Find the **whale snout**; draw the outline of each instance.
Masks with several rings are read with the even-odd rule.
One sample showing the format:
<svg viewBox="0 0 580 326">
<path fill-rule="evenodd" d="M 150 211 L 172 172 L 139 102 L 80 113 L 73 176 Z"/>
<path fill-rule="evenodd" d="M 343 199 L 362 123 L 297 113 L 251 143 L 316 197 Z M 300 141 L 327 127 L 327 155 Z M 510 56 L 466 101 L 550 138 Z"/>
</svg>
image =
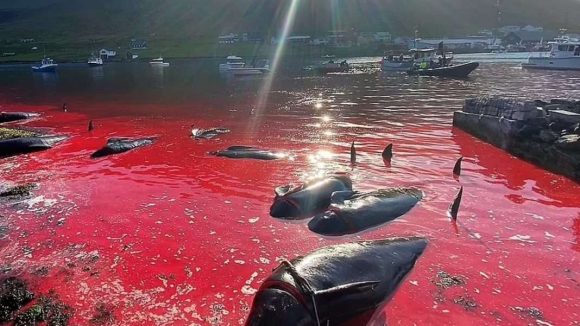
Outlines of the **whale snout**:
<svg viewBox="0 0 580 326">
<path fill-rule="evenodd" d="M 271 207 L 270 211 L 270 215 L 275 218 L 292 218 L 301 217 L 302 211 L 298 204 L 285 197 L 281 197 L 276 199 Z"/>
<path fill-rule="evenodd" d="M 254 301 L 248 318 L 245 325 L 248 326 L 269 326 L 273 325 L 282 326 L 309 325 L 315 324 L 311 317 L 310 313 L 292 296 L 288 293 L 284 291 L 276 289 L 266 289 L 258 293 Z"/>
<path fill-rule="evenodd" d="M 348 226 L 343 219 L 341 219 L 337 216 L 336 212 L 326 212 L 316 216 L 308 223 L 308 227 L 311 231 L 324 236 L 339 236 L 347 234 L 348 230 Z"/>
</svg>

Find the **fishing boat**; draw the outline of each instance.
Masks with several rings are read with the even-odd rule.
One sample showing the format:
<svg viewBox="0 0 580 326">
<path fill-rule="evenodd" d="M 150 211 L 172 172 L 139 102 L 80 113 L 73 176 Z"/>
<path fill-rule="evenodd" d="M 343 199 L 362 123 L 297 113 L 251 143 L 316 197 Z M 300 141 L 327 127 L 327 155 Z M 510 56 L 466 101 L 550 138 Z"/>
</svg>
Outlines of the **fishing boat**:
<svg viewBox="0 0 580 326">
<path fill-rule="evenodd" d="M 87 63 L 88 63 L 89 66 L 94 67 L 102 66 L 104 64 L 102 58 L 98 57 L 97 57 L 93 55 L 89 58 Z"/>
<path fill-rule="evenodd" d="M 346 72 L 350 70 L 350 66 L 347 62 L 346 60 L 339 63 L 335 63 L 332 59 L 331 61 L 320 64 L 315 66 L 314 69 L 317 73 L 323 74 L 332 73 Z"/>
<path fill-rule="evenodd" d="M 231 70 L 232 69 L 238 69 L 243 68 L 247 65 L 246 64 L 243 58 L 236 56 L 228 56 L 226 59 L 226 63 L 220 64 L 219 67 L 219 71 L 222 72 L 227 72 Z"/>
<path fill-rule="evenodd" d="M 150 65 L 154 66 L 165 67 L 169 66 L 170 64 L 164 61 L 163 57 L 159 57 L 159 58 L 154 59 L 150 61 Z"/>
<path fill-rule="evenodd" d="M 564 70 L 580 70 L 580 40 L 564 37 L 562 38 L 557 38 L 554 42 L 550 42 L 550 51 L 546 53 L 542 53 L 529 57 L 528 62 L 523 64 L 522 67 L 528 69 Z"/>
<path fill-rule="evenodd" d="M 55 64 L 53 60 L 49 58 L 45 57 L 41 62 L 41 64 L 39 65 L 32 66 L 32 70 L 35 72 L 56 72 L 56 67 L 57 69 L 58 64 Z"/>
<path fill-rule="evenodd" d="M 479 62 L 470 62 L 468 63 L 453 65 L 434 67 L 426 67 L 416 66 L 409 70 L 408 75 L 427 76 L 447 77 L 454 78 L 465 78 L 471 74 L 475 70 L 479 67 Z"/>
</svg>

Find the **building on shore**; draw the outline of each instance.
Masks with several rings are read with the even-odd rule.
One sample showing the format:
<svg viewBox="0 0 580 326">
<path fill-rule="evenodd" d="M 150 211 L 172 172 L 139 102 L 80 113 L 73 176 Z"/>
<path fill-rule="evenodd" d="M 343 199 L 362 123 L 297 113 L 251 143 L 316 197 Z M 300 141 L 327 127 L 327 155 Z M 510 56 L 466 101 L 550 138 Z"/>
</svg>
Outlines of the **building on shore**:
<svg viewBox="0 0 580 326">
<path fill-rule="evenodd" d="M 106 60 L 110 60 L 116 57 L 117 56 L 117 52 L 112 50 L 102 49 L 99 51 L 99 55 L 101 59 Z"/>
</svg>

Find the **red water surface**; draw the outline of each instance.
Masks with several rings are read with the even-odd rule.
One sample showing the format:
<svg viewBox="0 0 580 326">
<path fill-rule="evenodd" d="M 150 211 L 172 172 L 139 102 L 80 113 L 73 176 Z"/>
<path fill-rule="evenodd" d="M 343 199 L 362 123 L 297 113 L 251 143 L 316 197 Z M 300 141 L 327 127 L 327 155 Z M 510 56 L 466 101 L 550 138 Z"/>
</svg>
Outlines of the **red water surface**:
<svg viewBox="0 0 580 326">
<path fill-rule="evenodd" d="M 279 258 L 293 258 L 324 246 L 354 241 L 399 236 L 425 236 L 430 246 L 385 309 L 388 325 L 574 325 L 580 318 L 579 254 L 580 250 L 580 186 L 570 180 L 545 171 L 478 140 L 451 126 L 451 109 L 418 111 L 415 106 L 386 118 L 373 110 L 352 114 L 341 112 L 332 94 L 316 94 L 321 100 L 305 104 L 301 114 L 281 110 L 275 115 L 252 116 L 248 110 L 213 111 L 211 107 L 193 107 L 187 116 L 116 114 L 122 105 L 124 112 L 140 111 L 123 103 L 99 103 L 88 113 L 62 112 L 54 105 L 1 104 L 2 110 L 40 112 L 43 118 L 18 125 L 72 137 L 52 150 L 1 160 L 0 167 L 1 178 L 8 183 L 38 182 L 33 198 L 21 203 L 2 203 L 0 224 L 9 227 L 8 235 L 0 241 L 0 265 L 29 280 L 37 293 L 55 290 L 63 301 L 75 309 L 72 325 L 86 325 L 102 302 L 111 308 L 119 325 L 237 325 L 244 323 L 255 291 L 276 265 Z M 322 238 L 310 232 L 304 223 L 288 223 L 268 217 L 274 187 L 336 170 L 350 172 L 356 188 L 363 191 L 396 186 L 417 186 L 425 192 L 426 199 L 405 217 L 393 223 L 358 235 L 339 238 Z M 292 153 L 294 159 L 268 162 L 210 157 L 206 153 L 232 145 L 252 145 Z M 89 156 L 112 136 L 159 136 L 153 146 L 95 161 Z M 230 127 L 232 133 L 211 141 L 195 141 L 189 137 L 192 124 L 202 127 Z M 434 284 L 440 271 L 464 277 L 466 285 L 441 290 Z M 465 189 L 458 224 L 451 223 L 445 212 L 462 184 Z M 386 167 L 380 156 L 383 147 L 392 142 L 396 153 L 391 165 Z M 348 154 L 351 140 L 357 140 L 359 163 L 351 168 Z M 456 180 L 452 175 L 452 167 L 459 156 L 465 156 L 463 175 Z M 180 108 L 149 106 L 148 111 L 171 112 Z M 96 130 L 87 132 L 88 119 L 95 119 Z M 48 276 L 36 273 L 41 267 L 48 267 Z M 540 310 L 541 316 L 528 313 L 530 307 Z M 467 301 L 476 304 L 473 308 L 460 304 Z M 81 104 L 80 100 L 69 105 L 73 109 Z"/>
</svg>

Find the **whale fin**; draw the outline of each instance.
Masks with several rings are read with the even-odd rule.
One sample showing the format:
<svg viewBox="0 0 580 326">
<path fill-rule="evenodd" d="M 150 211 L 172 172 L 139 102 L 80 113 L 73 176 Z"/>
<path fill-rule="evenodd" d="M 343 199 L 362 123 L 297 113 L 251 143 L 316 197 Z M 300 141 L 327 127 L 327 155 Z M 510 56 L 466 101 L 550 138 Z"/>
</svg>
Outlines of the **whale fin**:
<svg viewBox="0 0 580 326">
<path fill-rule="evenodd" d="M 457 161 L 454 167 L 453 172 L 454 175 L 459 176 L 461 175 L 462 163 L 463 157 L 460 157 Z"/>
<path fill-rule="evenodd" d="M 93 120 L 90 120 L 88 126 L 88 131 L 93 131 L 94 129 L 94 125 Z"/>
<path fill-rule="evenodd" d="M 351 159 L 351 164 L 355 164 L 356 162 L 356 152 L 355 143 L 353 140 L 351 147 L 350 157 Z"/>
<path fill-rule="evenodd" d="M 390 161 L 392 159 L 393 155 L 393 144 L 389 144 L 384 150 L 382 154 L 383 159 Z"/>
<path fill-rule="evenodd" d="M 463 188 L 462 186 L 454 201 L 452 204 L 449 209 L 449 213 L 452 219 L 455 220 L 457 219 L 460 206 L 462 198 L 463 192 Z"/>
<path fill-rule="evenodd" d="M 341 296 L 358 293 L 362 293 L 375 290 L 373 289 L 382 282 L 378 281 L 369 281 L 365 282 L 352 283 L 343 285 L 331 288 L 325 290 L 315 291 L 314 295 L 318 298 L 325 297 L 332 297 Z"/>
</svg>

